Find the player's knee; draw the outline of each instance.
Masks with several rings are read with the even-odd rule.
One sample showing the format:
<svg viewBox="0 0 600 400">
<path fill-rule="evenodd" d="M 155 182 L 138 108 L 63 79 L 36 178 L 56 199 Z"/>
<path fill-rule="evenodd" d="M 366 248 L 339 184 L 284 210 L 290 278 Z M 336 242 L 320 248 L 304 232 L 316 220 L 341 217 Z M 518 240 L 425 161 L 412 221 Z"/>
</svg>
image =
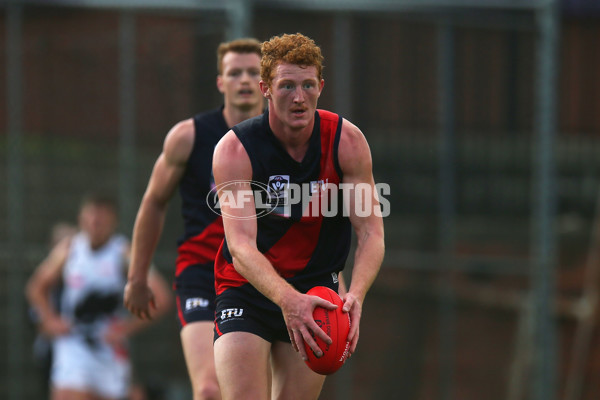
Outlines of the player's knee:
<svg viewBox="0 0 600 400">
<path fill-rule="evenodd" d="M 210 380 L 207 380 L 197 385 L 194 395 L 194 400 L 217 400 L 221 399 L 219 387 L 217 383 Z"/>
</svg>

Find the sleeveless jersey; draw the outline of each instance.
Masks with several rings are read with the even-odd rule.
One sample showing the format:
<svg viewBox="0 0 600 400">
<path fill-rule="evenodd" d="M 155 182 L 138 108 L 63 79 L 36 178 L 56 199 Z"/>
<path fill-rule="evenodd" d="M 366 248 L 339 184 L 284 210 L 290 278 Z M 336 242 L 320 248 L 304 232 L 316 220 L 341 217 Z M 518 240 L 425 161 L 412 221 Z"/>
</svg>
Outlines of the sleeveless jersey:
<svg viewBox="0 0 600 400">
<path fill-rule="evenodd" d="M 107 243 L 100 248 L 95 250 L 91 248 L 87 234 L 79 232 L 72 239 L 68 255 L 63 270 L 63 287 L 61 299 L 61 315 L 73 325 L 72 335 L 79 336 L 92 346 L 102 345 L 103 341 L 102 335 L 114 318 L 124 318 L 127 314 L 123 306 L 122 294 L 124 289 L 126 276 L 124 255 L 129 241 L 122 235 L 113 235 Z"/>
<path fill-rule="evenodd" d="M 264 215 L 257 207 L 257 246 L 283 278 L 300 290 L 307 290 L 315 279 L 343 270 L 350 246 L 350 221 L 342 212 L 342 192 L 336 189 L 339 212 L 331 216 L 324 216 L 322 212 L 306 213 L 307 205 L 300 202 L 289 202 L 289 213 L 281 213 L 277 210 Z M 298 162 L 291 157 L 271 131 L 268 121 L 268 111 L 261 116 L 246 121 L 234 127 L 234 131 L 249 156 L 253 173 L 252 178 L 255 189 L 265 188 L 271 198 L 286 199 L 285 191 L 292 183 L 310 191 L 309 197 L 311 202 L 320 196 L 322 188 L 339 188 L 342 177 L 337 155 L 343 118 L 328 111 L 316 110 L 315 122 L 308 149 L 302 161 Z M 251 292 L 257 291 L 234 269 L 226 238 L 215 261 L 216 295 L 232 287 L 242 287 Z"/>
<path fill-rule="evenodd" d="M 222 107 L 194 116 L 195 135 L 193 148 L 189 158 L 185 172 L 179 184 L 179 189 L 182 206 L 181 210 L 184 223 L 184 234 L 178 241 L 178 256 L 176 262 L 175 287 L 194 286 L 194 280 L 205 279 L 193 274 L 198 269 L 213 272 L 215 256 L 224 236 L 223 226 L 221 217 L 211 210 L 206 200 L 208 194 L 214 186 L 214 179 L 212 175 L 212 163 L 214 147 L 229 129 L 224 119 Z M 186 277 L 181 276 L 185 272 Z"/>
</svg>

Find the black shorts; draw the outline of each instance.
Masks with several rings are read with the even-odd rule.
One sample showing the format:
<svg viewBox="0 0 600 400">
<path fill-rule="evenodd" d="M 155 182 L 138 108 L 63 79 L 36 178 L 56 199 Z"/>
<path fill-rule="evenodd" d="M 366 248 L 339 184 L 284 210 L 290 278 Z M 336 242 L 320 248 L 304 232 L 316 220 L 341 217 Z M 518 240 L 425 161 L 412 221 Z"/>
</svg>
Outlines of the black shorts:
<svg viewBox="0 0 600 400">
<path fill-rule="evenodd" d="M 214 274 L 211 270 L 205 269 L 195 269 L 193 273 L 193 279 L 189 283 L 185 281 L 184 276 L 185 272 L 176 279 L 175 286 L 177 317 L 180 328 L 182 328 L 189 323 L 193 322 L 210 321 L 214 321 L 215 317 L 215 299 L 216 297 L 214 283 Z"/>
<path fill-rule="evenodd" d="M 240 287 L 230 288 L 218 295 L 216 301 L 215 330 L 214 341 L 227 332 L 246 332 L 254 334 L 272 343 L 276 341 L 290 342 L 288 331 L 280 308 L 250 285 L 246 284 Z M 300 292 L 305 293 L 314 286 L 327 286 L 338 293 L 338 278 L 328 274 L 297 285 L 290 281 Z"/>
</svg>

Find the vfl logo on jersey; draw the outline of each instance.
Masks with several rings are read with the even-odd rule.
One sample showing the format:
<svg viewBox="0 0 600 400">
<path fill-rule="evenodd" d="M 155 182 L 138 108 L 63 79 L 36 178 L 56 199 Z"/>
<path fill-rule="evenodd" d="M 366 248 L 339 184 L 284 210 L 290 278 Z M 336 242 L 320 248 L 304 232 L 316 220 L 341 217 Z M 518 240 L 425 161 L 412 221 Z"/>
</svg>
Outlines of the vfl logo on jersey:
<svg viewBox="0 0 600 400">
<path fill-rule="evenodd" d="M 290 179 L 289 180 L 289 175 L 274 175 L 269 177 L 268 185 L 268 200 L 271 205 L 277 205 L 279 206 L 287 204 L 288 191 Z"/>
<path fill-rule="evenodd" d="M 221 311 L 221 321 L 236 319 L 240 319 L 241 316 L 242 318 L 243 312 L 243 308 L 237 309 L 239 308 L 230 308 Z"/>
<path fill-rule="evenodd" d="M 209 306 L 209 300 L 202 298 L 188 298 L 185 303 L 185 311 L 187 312 L 192 310 L 196 308 L 205 308 Z"/>
</svg>

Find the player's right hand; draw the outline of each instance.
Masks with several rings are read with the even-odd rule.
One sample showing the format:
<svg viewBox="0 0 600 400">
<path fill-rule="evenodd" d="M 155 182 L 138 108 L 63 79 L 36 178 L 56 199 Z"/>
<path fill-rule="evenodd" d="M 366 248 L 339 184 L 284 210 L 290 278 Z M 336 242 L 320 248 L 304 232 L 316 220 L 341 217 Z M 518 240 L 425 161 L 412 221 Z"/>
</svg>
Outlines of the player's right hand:
<svg viewBox="0 0 600 400">
<path fill-rule="evenodd" d="M 299 352 L 304 360 L 308 360 L 304 343 L 305 342 L 317 356 L 323 354 L 313 336 L 314 334 L 326 343 L 330 344 L 332 340 L 317 324 L 313 318 L 313 310 L 318 306 L 328 309 L 335 309 L 337 306 L 328 301 L 316 296 L 303 294 L 296 292 L 293 299 L 289 297 L 281 307 L 292 345 L 295 351 Z"/>
<path fill-rule="evenodd" d="M 69 333 L 71 329 L 70 325 L 67 321 L 62 318 L 57 316 L 58 317 L 50 317 L 42 320 L 40 327 L 41 332 L 46 335 L 50 337 L 55 337 L 65 335 Z"/>
<path fill-rule="evenodd" d="M 149 309 L 156 309 L 155 299 L 152 291 L 146 283 L 137 283 L 128 281 L 124 290 L 124 305 L 132 314 L 142 319 L 152 319 L 151 310 Z"/>
</svg>

